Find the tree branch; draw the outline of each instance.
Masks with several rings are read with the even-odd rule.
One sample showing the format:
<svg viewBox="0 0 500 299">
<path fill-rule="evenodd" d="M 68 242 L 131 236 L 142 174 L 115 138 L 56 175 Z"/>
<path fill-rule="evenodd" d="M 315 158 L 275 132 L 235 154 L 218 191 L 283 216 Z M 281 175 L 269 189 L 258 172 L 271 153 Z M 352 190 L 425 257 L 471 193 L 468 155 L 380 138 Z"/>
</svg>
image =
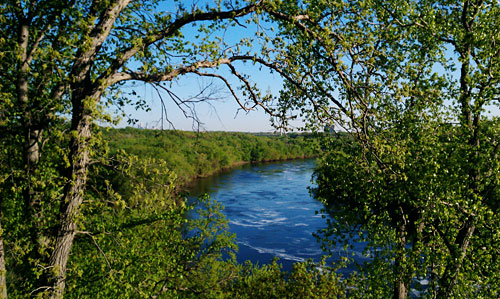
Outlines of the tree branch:
<svg viewBox="0 0 500 299">
<path fill-rule="evenodd" d="M 116 0 L 114 3 L 110 4 L 103 14 L 96 26 L 91 31 L 89 35 L 90 44 L 81 46 L 76 56 L 77 58 L 72 70 L 73 75 L 78 78 L 84 75 L 89 70 L 91 62 L 93 62 L 91 58 L 96 55 L 96 54 L 108 36 L 116 19 L 124 8 L 128 5 L 131 0 Z"/>
<path fill-rule="evenodd" d="M 124 50 L 117 54 L 117 58 L 112 62 L 108 72 L 105 72 L 99 77 L 98 81 L 107 82 L 106 87 L 111 85 L 115 80 L 109 80 L 113 77 L 116 77 L 118 70 L 132 57 L 139 51 L 141 47 L 148 47 L 154 43 L 170 36 L 177 32 L 179 29 L 188 24 L 199 21 L 230 19 L 243 16 L 256 11 L 261 2 L 257 2 L 256 4 L 249 5 L 240 9 L 225 11 L 218 11 L 202 12 L 196 11 L 192 13 L 184 15 L 173 22 L 163 30 L 161 32 L 143 37 L 139 43 Z"/>
</svg>

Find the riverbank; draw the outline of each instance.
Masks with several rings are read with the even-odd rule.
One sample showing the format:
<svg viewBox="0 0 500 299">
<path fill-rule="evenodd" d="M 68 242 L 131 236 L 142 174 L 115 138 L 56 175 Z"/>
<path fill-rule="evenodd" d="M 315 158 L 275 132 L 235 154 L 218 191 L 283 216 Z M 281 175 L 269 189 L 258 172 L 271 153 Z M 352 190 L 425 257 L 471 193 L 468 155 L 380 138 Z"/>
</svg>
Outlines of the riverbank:
<svg viewBox="0 0 500 299">
<path fill-rule="evenodd" d="M 121 150 L 133 155 L 143 158 L 152 158 L 164 160 L 169 169 L 176 173 L 177 177 L 176 186 L 188 186 L 195 180 L 226 171 L 245 164 L 301 159 L 314 157 L 317 153 L 317 138 L 310 134 L 299 134 L 295 133 L 283 136 L 232 132 L 194 132 L 170 130 L 166 131 L 148 130 L 129 128 L 122 129 L 109 129 L 104 132 L 104 136 L 108 141 L 112 153 Z"/>
<path fill-rule="evenodd" d="M 107 129 L 102 135 L 109 145 L 101 150 L 107 155 L 104 163 L 95 163 L 90 168 L 84 209 L 80 212 L 88 216 L 78 226 L 90 234 L 76 236 L 68 269 L 68 293 L 76 297 L 88 297 L 94 294 L 101 294 L 102 289 L 111 290 L 103 297 L 115 297 L 124 295 L 121 285 L 140 286 L 153 295 L 158 281 L 183 290 L 191 289 L 214 290 L 208 297 L 226 298 L 237 297 L 247 298 L 269 294 L 286 294 L 291 297 L 304 297 L 296 288 L 308 287 L 308 295 L 317 288 L 318 297 L 333 297 L 333 293 L 324 293 L 317 277 L 330 288 L 337 285 L 337 278 L 328 272 L 319 272 L 314 264 L 297 264 L 291 273 L 285 273 L 277 263 L 259 266 L 223 258 L 233 254 L 238 245 L 227 225 L 235 227 L 223 213 L 219 197 L 197 199 L 198 209 L 187 208 L 181 197 L 176 196 L 174 186 L 179 186 L 179 176 L 186 182 L 191 178 L 204 176 L 243 165 L 266 161 L 302 158 L 313 155 L 314 138 L 301 135 L 283 137 L 221 132 L 197 134 L 190 132 L 165 132 L 125 129 L 119 130 Z M 256 225 L 251 218 L 240 218 L 242 228 L 257 225 L 286 224 L 281 228 L 286 231 L 293 225 L 284 218 L 293 219 L 297 234 L 307 234 L 303 229 L 315 227 L 311 222 L 321 219 L 311 214 L 303 220 L 291 216 L 304 210 L 304 196 L 293 188 L 306 192 L 306 187 L 290 181 L 292 174 L 305 176 L 297 182 L 308 183 L 310 175 L 304 167 L 294 167 L 282 172 L 284 181 L 278 182 L 265 175 L 266 170 L 276 176 L 280 171 L 279 163 L 268 163 L 254 166 L 245 166 L 224 175 L 208 177 L 207 180 L 215 180 L 236 174 L 248 173 L 240 179 L 244 186 L 233 184 L 235 192 L 223 192 L 225 196 L 239 202 L 245 193 L 252 193 L 258 202 L 243 210 L 260 216 Z M 284 206 L 287 215 L 281 216 L 266 212 L 271 204 Z M 286 198 L 295 196 L 295 205 L 288 205 L 281 201 L 281 188 L 291 192 Z M 293 252 L 288 256 L 280 256 L 291 262 L 304 259 L 311 255 Z M 283 251 L 283 247 L 263 246 L 270 258 Z M 242 252 L 254 253 L 262 248 L 250 245 L 238 244 Z M 296 249 L 301 250 L 313 242 L 310 238 Z M 188 215 L 195 210 L 200 216 L 193 219 Z M 255 169 L 258 175 L 253 175 L 245 170 Z M 312 199 L 308 205 L 322 205 Z M 268 190 L 254 191 L 267 186 Z M 317 209 L 309 206 L 310 213 Z M 295 283 L 300 277 L 301 285 Z M 299 161 L 307 164 L 314 161 Z M 274 235 L 271 240 L 280 240 Z M 280 197 L 270 197 L 273 193 Z"/>
<path fill-rule="evenodd" d="M 229 172 L 237 168 L 245 165 L 254 164 L 261 164 L 281 162 L 285 162 L 289 161 L 300 160 L 313 159 L 317 157 L 317 155 L 313 155 L 309 156 L 303 156 L 293 157 L 282 159 L 269 160 L 251 161 L 238 161 L 230 166 L 219 169 L 209 174 L 203 176 L 199 176 L 193 177 L 186 181 L 183 185 L 178 187 L 183 191 L 187 191 L 191 189 L 195 185 L 196 185 L 199 180 L 205 179 L 209 177 L 218 175 L 224 173 Z"/>
</svg>

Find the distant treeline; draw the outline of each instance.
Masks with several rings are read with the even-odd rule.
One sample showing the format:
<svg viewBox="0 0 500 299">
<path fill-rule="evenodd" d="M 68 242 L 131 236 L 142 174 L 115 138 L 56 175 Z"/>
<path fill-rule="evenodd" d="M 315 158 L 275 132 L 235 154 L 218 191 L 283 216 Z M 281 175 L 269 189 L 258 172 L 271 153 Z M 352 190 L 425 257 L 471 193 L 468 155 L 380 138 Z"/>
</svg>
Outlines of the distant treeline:
<svg viewBox="0 0 500 299">
<path fill-rule="evenodd" d="M 121 129 L 108 129 L 104 132 L 104 136 L 109 142 L 110 149 L 112 153 L 123 150 L 129 154 L 144 157 L 160 159 L 166 162 L 167 167 L 176 173 L 180 184 L 185 183 L 194 178 L 207 176 L 227 168 L 244 163 L 273 161 L 312 157 L 317 153 L 318 143 L 314 135 L 294 133 L 282 136 L 275 135 L 232 132 L 195 132 L 172 130 L 161 131 L 137 129 L 128 127 Z"/>
</svg>

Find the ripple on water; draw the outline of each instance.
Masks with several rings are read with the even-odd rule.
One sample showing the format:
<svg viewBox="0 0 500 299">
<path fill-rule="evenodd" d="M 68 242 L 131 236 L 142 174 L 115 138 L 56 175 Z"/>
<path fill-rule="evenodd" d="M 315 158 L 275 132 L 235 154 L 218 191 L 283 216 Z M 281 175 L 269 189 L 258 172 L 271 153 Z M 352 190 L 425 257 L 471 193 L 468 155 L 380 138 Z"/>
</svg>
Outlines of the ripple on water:
<svg viewBox="0 0 500 299">
<path fill-rule="evenodd" d="M 309 226 L 309 224 L 303 223 L 295 223 L 294 225 L 295 227 L 300 226 Z"/>
<path fill-rule="evenodd" d="M 242 245 L 250 248 L 262 254 L 270 254 L 279 258 L 296 262 L 301 262 L 305 261 L 305 259 L 301 257 L 286 253 L 286 250 L 283 248 L 276 249 L 254 246 L 251 245 L 247 242 L 238 242 L 238 245 Z"/>
<path fill-rule="evenodd" d="M 315 211 L 319 210 L 324 206 L 311 197 L 308 190 L 314 164 L 314 160 L 301 160 L 281 163 L 245 166 L 235 171 L 211 179 L 209 189 L 211 197 L 222 203 L 227 208 L 224 212 L 229 220 L 229 230 L 237 234 L 237 242 L 240 246 L 238 261 L 250 260 L 254 263 L 264 264 L 271 261 L 273 256 L 282 259 L 284 270 L 290 270 L 293 262 L 304 261 L 309 258 L 319 261 L 323 253 L 319 244 L 311 234 L 326 227 L 326 219 L 322 218 L 323 214 L 316 214 Z"/>
</svg>

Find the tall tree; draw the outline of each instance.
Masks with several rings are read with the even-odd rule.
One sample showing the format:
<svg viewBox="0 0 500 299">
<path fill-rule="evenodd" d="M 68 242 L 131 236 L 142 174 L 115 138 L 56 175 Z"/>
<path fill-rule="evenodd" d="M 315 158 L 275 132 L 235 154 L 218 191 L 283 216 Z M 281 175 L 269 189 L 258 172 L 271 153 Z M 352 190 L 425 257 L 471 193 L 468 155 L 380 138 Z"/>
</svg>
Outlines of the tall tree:
<svg viewBox="0 0 500 299">
<path fill-rule="evenodd" d="M 274 43 L 287 45 L 281 63 L 289 80 L 280 100 L 283 110 L 294 109 L 311 120 L 310 127 L 344 130 L 352 137 L 327 145 L 328 152 L 320 164 L 316 177 L 318 185 L 314 193 L 327 203 L 336 219 L 325 235 L 327 243 L 344 240 L 351 232 L 368 242 L 367 249 L 373 259 L 363 273 L 369 277 L 366 288 L 360 286 L 352 293 L 377 290 L 385 297 L 392 293 L 394 298 L 405 298 L 411 288 L 417 288 L 430 297 L 471 296 L 482 294 L 487 297 L 498 295 L 497 269 L 498 220 L 498 154 L 499 144 L 496 137 L 499 123 L 497 116 L 486 111 L 498 105 L 499 69 L 498 43 L 500 36 L 497 27 L 500 8 L 498 1 L 465 1 L 458 2 L 436 1 L 309 1 L 281 3 L 281 9 L 269 14 L 282 25 Z M 417 278 L 425 278 L 429 285 L 420 286 Z M 330 238 L 336 231 L 338 238 Z"/>
<path fill-rule="evenodd" d="M 22 294 L 43 292 L 54 298 L 61 298 L 64 293 L 68 260 L 78 228 L 85 193 L 89 165 L 94 156 L 96 141 L 93 135 L 95 120 L 103 117 L 101 111 L 106 102 L 121 104 L 120 87 L 127 81 L 141 81 L 169 92 L 169 87 L 161 82 L 170 82 L 185 74 L 194 74 L 218 79 L 227 87 L 243 109 L 250 109 L 239 97 L 224 73 L 217 73 L 219 66 L 227 65 L 229 71 L 250 93 L 251 106 L 265 106 L 248 80 L 238 72 L 233 63 L 253 59 L 249 54 L 248 38 L 231 42 L 212 36 L 211 32 L 223 32 L 232 26 L 245 26 L 239 23 L 253 20 L 250 16 L 260 9 L 262 2 L 213 4 L 201 9 L 196 4 L 188 8 L 181 3 L 164 3 L 160 1 L 145 1 L 118 0 L 110 1 L 9 1 L 2 3 L 1 33 L 2 95 L 3 99 L 0 120 L 4 134 L 1 140 L 6 149 L 2 153 L 2 197 L 0 226 L 7 227 L 0 236 L 0 288 L 5 296 L 6 283 L 19 285 Z M 198 36 L 190 40 L 184 37 L 183 28 L 191 28 Z M 4 247 L 13 257 L 4 262 Z"/>
</svg>

